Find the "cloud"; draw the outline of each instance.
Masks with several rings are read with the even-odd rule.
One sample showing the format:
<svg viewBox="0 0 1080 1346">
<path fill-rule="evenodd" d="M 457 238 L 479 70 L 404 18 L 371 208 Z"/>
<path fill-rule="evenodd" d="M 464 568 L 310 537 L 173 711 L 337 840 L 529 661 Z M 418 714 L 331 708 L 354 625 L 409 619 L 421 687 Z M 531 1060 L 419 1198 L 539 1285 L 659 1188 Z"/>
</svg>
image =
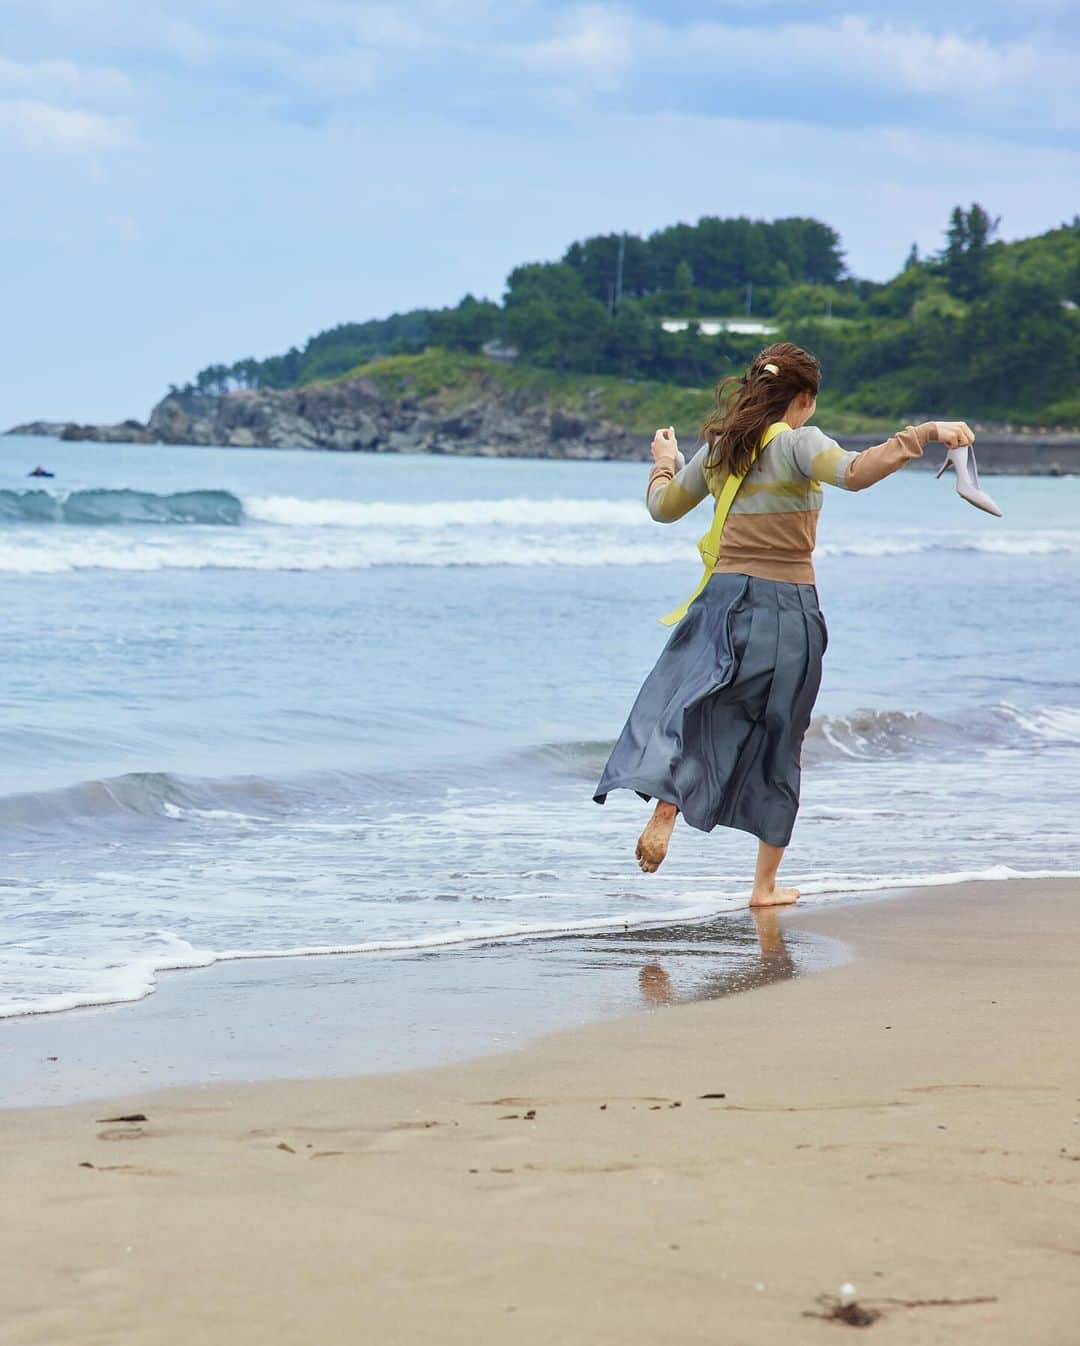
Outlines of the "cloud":
<svg viewBox="0 0 1080 1346">
<path fill-rule="evenodd" d="M 796 44 L 802 62 L 841 78 L 853 71 L 867 72 L 874 81 L 887 80 L 898 90 L 949 95 L 966 93 L 973 84 L 985 93 L 1029 80 L 1047 54 L 1040 54 L 1031 41 L 1007 42 L 996 46 L 984 37 L 970 37 L 954 32 L 933 33 L 924 29 L 887 22 L 873 22 L 859 15 L 848 15 L 832 26 L 791 25 L 784 35 Z"/>
<path fill-rule="evenodd" d="M 678 21 L 656 18 L 622 6 L 579 9 L 576 27 L 566 36 L 521 50 L 525 66 L 556 69 L 560 55 L 585 67 L 589 62 L 606 77 L 594 87 L 608 90 L 616 85 L 671 111 L 690 102 L 717 111 L 765 116 L 797 106 L 807 122 L 873 122 L 879 124 L 923 124 L 947 114 L 950 122 L 965 121 L 980 130 L 993 123 L 1005 134 L 1071 130 L 1080 125 L 1080 103 L 1073 94 L 1079 44 L 1066 35 L 1028 34 L 996 41 L 983 34 L 850 14 L 825 19 L 760 22 Z"/>
<path fill-rule="evenodd" d="M 130 118 L 111 109 L 129 103 L 133 90 L 132 80 L 119 69 L 82 64 L 65 59 L 16 60 L 0 55 L 0 144 L 10 149 L 38 155 L 64 155 L 85 158 L 92 173 L 101 173 L 96 155 L 133 146 L 136 138 Z M 93 107 L 104 103 L 107 110 Z"/>
<path fill-rule="evenodd" d="M 0 55 L 0 92 L 40 96 L 44 93 L 57 98 L 73 98 L 82 100 L 115 99 L 129 95 L 132 82 L 124 72 L 113 69 L 81 66 L 70 60 L 45 60 L 18 62 Z"/>
<path fill-rule="evenodd" d="M 634 24 L 616 9 L 591 4 L 570 15 L 556 34 L 533 43 L 516 48 L 517 57 L 526 68 L 552 76 L 559 85 L 569 85 L 584 78 L 592 89 L 603 91 L 618 88 L 635 63 Z"/>
<path fill-rule="evenodd" d="M 26 99 L 0 101 L 0 141 L 16 148 L 36 154 L 93 155 L 106 151 L 129 148 L 137 142 L 127 119 Z"/>
<path fill-rule="evenodd" d="M 187 22 L 171 22 L 164 31 L 168 49 L 186 66 L 202 71 L 215 70 L 236 82 L 238 87 L 276 88 L 305 93 L 321 93 L 323 97 L 364 94 L 374 88 L 379 67 L 377 53 L 350 41 L 339 44 L 313 44 L 310 40 L 291 42 L 285 37 L 265 34 L 243 35 L 216 33 Z"/>
<path fill-rule="evenodd" d="M 529 124 L 546 113 L 561 119 L 598 104 L 671 111 L 692 108 L 747 117 L 794 116 L 811 124 L 964 125 L 977 133 L 990 126 L 1009 138 L 1061 138 L 1080 125 L 1080 102 L 1073 93 L 1080 48 L 1073 0 L 987 0 L 941 7 L 940 0 L 871 6 L 836 0 L 732 0 L 708 9 L 697 0 L 601 0 L 580 4 L 552 0 L 307 0 L 303 6 L 274 0 L 78 0 L 6 0 L 45 51 L 60 41 L 82 55 L 106 53 L 150 99 L 184 104 L 189 117 L 228 115 L 229 107 L 318 126 L 377 115 L 420 117 L 433 101 L 440 117 L 480 124 L 485 118 Z M 64 103 L 65 98 L 21 84 L 12 93 Z M 195 77 L 209 83 L 209 98 L 199 101 Z"/>
</svg>

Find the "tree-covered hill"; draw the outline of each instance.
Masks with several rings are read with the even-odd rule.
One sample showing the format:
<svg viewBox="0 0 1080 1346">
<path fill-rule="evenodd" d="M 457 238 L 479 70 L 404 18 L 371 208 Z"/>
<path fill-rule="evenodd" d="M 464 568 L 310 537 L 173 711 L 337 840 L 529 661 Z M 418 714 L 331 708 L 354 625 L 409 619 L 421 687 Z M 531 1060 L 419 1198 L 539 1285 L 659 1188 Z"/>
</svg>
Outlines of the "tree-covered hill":
<svg viewBox="0 0 1080 1346">
<path fill-rule="evenodd" d="M 947 409 L 956 415 L 1048 425 L 1080 423 L 1080 218 L 1037 237 L 1009 243 L 994 240 L 996 224 L 978 204 L 952 211 L 940 253 L 921 258 L 913 248 L 902 271 L 883 284 L 848 275 L 837 232 L 817 220 L 796 218 L 767 221 L 705 217 L 695 225 L 677 224 L 643 238 L 628 234 L 596 236 L 571 244 L 559 261 L 526 263 L 511 271 L 500 303 L 467 296 L 453 308 L 415 310 L 384 319 L 340 325 L 277 357 L 207 367 L 185 390 L 214 395 L 241 388 L 290 388 L 341 376 L 378 357 L 414 354 L 431 347 L 472 354 L 493 342 L 515 350 L 520 364 L 570 374 L 600 374 L 679 385 L 707 385 L 754 354 L 763 338 L 724 331 L 711 337 L 699 331 L 694 318 L 751 314 L 774 322 L 781 336 L 804 344 L 821 358 L 832 408 L 860 417 L 904 417 Z M 684 331 L 665 331 L 662 318 L 690 318 Z"/>
</svg>

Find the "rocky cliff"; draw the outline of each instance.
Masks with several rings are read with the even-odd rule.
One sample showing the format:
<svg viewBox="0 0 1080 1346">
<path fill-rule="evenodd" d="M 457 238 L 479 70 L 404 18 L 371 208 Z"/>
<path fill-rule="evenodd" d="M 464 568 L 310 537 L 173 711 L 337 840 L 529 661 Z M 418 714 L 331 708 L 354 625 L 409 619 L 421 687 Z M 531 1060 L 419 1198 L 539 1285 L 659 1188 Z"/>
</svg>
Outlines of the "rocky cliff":
<svg viewBox="0 0 1080 1346">
<path fill-rule="evenodd" d="M 688 444 L 708 405 L 708 392 L 576 377 L 573 389 L 538 378 L 526 383 L 484 361 L 466 362 L 425 381 L 423 361 L 391 361 L 365 368 L 384 372 L 285 390 L 238 391 L 215 397 L 188 392 L 170 393 L 155 406 L 146 424 L 134 420 L 103 426 L 40 421 L 16 427 L 7 433 L 51 435 L 67 440 L 316 449 L 322 450 L 610 460 L 647 458 L 651 426 L 674 415 Z M 1080 474 L 1080 435 L 1075 431 L 1014 432 L 979 428 L 978 459 L 983 471 L 1048 475 Z M 836 434 L 847 447 L 857 449 L 882 440 L 887 430 L 866 434 Z M 932 445 L 919 466 L 937 466 L 943 453 Z M 678 397 L 695 399 L 679 406 Z"/>
<path fill-rule="evenodd" d="M 574 415 L 543 397 L 486 387 L 474 400 L 449 407 L 440 395 L 391 394 L 366 377 L 285 390 L 237 391 L 218 397 L 179 393 L 167 395 L 154 408 L 146 425 L 134 420 L 106 426 L 36 422 L 14 428 L 10 433 L 59 435 L 62 439 L 359 451 L 596 459 L 641 458 L 648 451 L 640 436 L 599 416 Z"/>
</svg>

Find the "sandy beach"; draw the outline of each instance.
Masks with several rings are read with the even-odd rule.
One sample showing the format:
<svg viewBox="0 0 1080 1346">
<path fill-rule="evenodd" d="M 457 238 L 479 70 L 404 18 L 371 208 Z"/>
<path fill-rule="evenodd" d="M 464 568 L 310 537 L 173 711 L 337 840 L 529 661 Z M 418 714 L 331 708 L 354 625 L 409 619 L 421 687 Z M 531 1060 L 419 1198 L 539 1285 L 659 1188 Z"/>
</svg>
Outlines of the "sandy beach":
<svg viewBox="0 0 1080 1346">
<path fill-rule="evenodd" d="M 864 904 L 786 912 L 762 925 L 762 962 L 782 958 L 785 929 L 844 939 L 856 956 L 841 966 L 706 1002 L 664 1005 L 670 990 L 659 964 L 641 974 L 656 1010 L 551 1034 L 518 1050 L 439 1068 L 351 1079 L 196 1087 L 59 1108 L 0 1111 L 4 1204 L 0 1337 L 12 1346 L 379 1340 L 395 1342 L 828 1342 L 850 1329 L 820 1315 L 845 1282 L 878 1318 L 869 1329 L 882 1342 L 1069 1343 L 1080 1315 L 1080 1086 L 1076 1029 L 1080 884 L 1062 880 L 952 886 Z"/>
</svg>

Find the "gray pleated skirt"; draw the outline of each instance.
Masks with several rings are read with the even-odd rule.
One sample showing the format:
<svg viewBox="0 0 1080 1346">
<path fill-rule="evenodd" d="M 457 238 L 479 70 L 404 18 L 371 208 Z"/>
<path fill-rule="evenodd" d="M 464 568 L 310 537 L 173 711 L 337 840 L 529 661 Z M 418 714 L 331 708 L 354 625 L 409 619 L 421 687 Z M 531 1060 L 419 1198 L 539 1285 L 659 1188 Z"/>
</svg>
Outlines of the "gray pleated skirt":
<svg viewBox="0 0 1080 1346">
<path fill-rule="evenodd" d="M 731 572 L 713 575 L 676 628 L 642 687 L 600 778 L 593 798 L 602 805 L 611 789 L 633 789 L 644 798 L 675 803 L 688 825 L 707 832 L 719 825 L 745 830 L 774 846 L 788 845 L 799 805 L 802 745 L 820 685 L 822 661 L 828 638 L 814 585 L 761 579 Z"/>
</svg>

